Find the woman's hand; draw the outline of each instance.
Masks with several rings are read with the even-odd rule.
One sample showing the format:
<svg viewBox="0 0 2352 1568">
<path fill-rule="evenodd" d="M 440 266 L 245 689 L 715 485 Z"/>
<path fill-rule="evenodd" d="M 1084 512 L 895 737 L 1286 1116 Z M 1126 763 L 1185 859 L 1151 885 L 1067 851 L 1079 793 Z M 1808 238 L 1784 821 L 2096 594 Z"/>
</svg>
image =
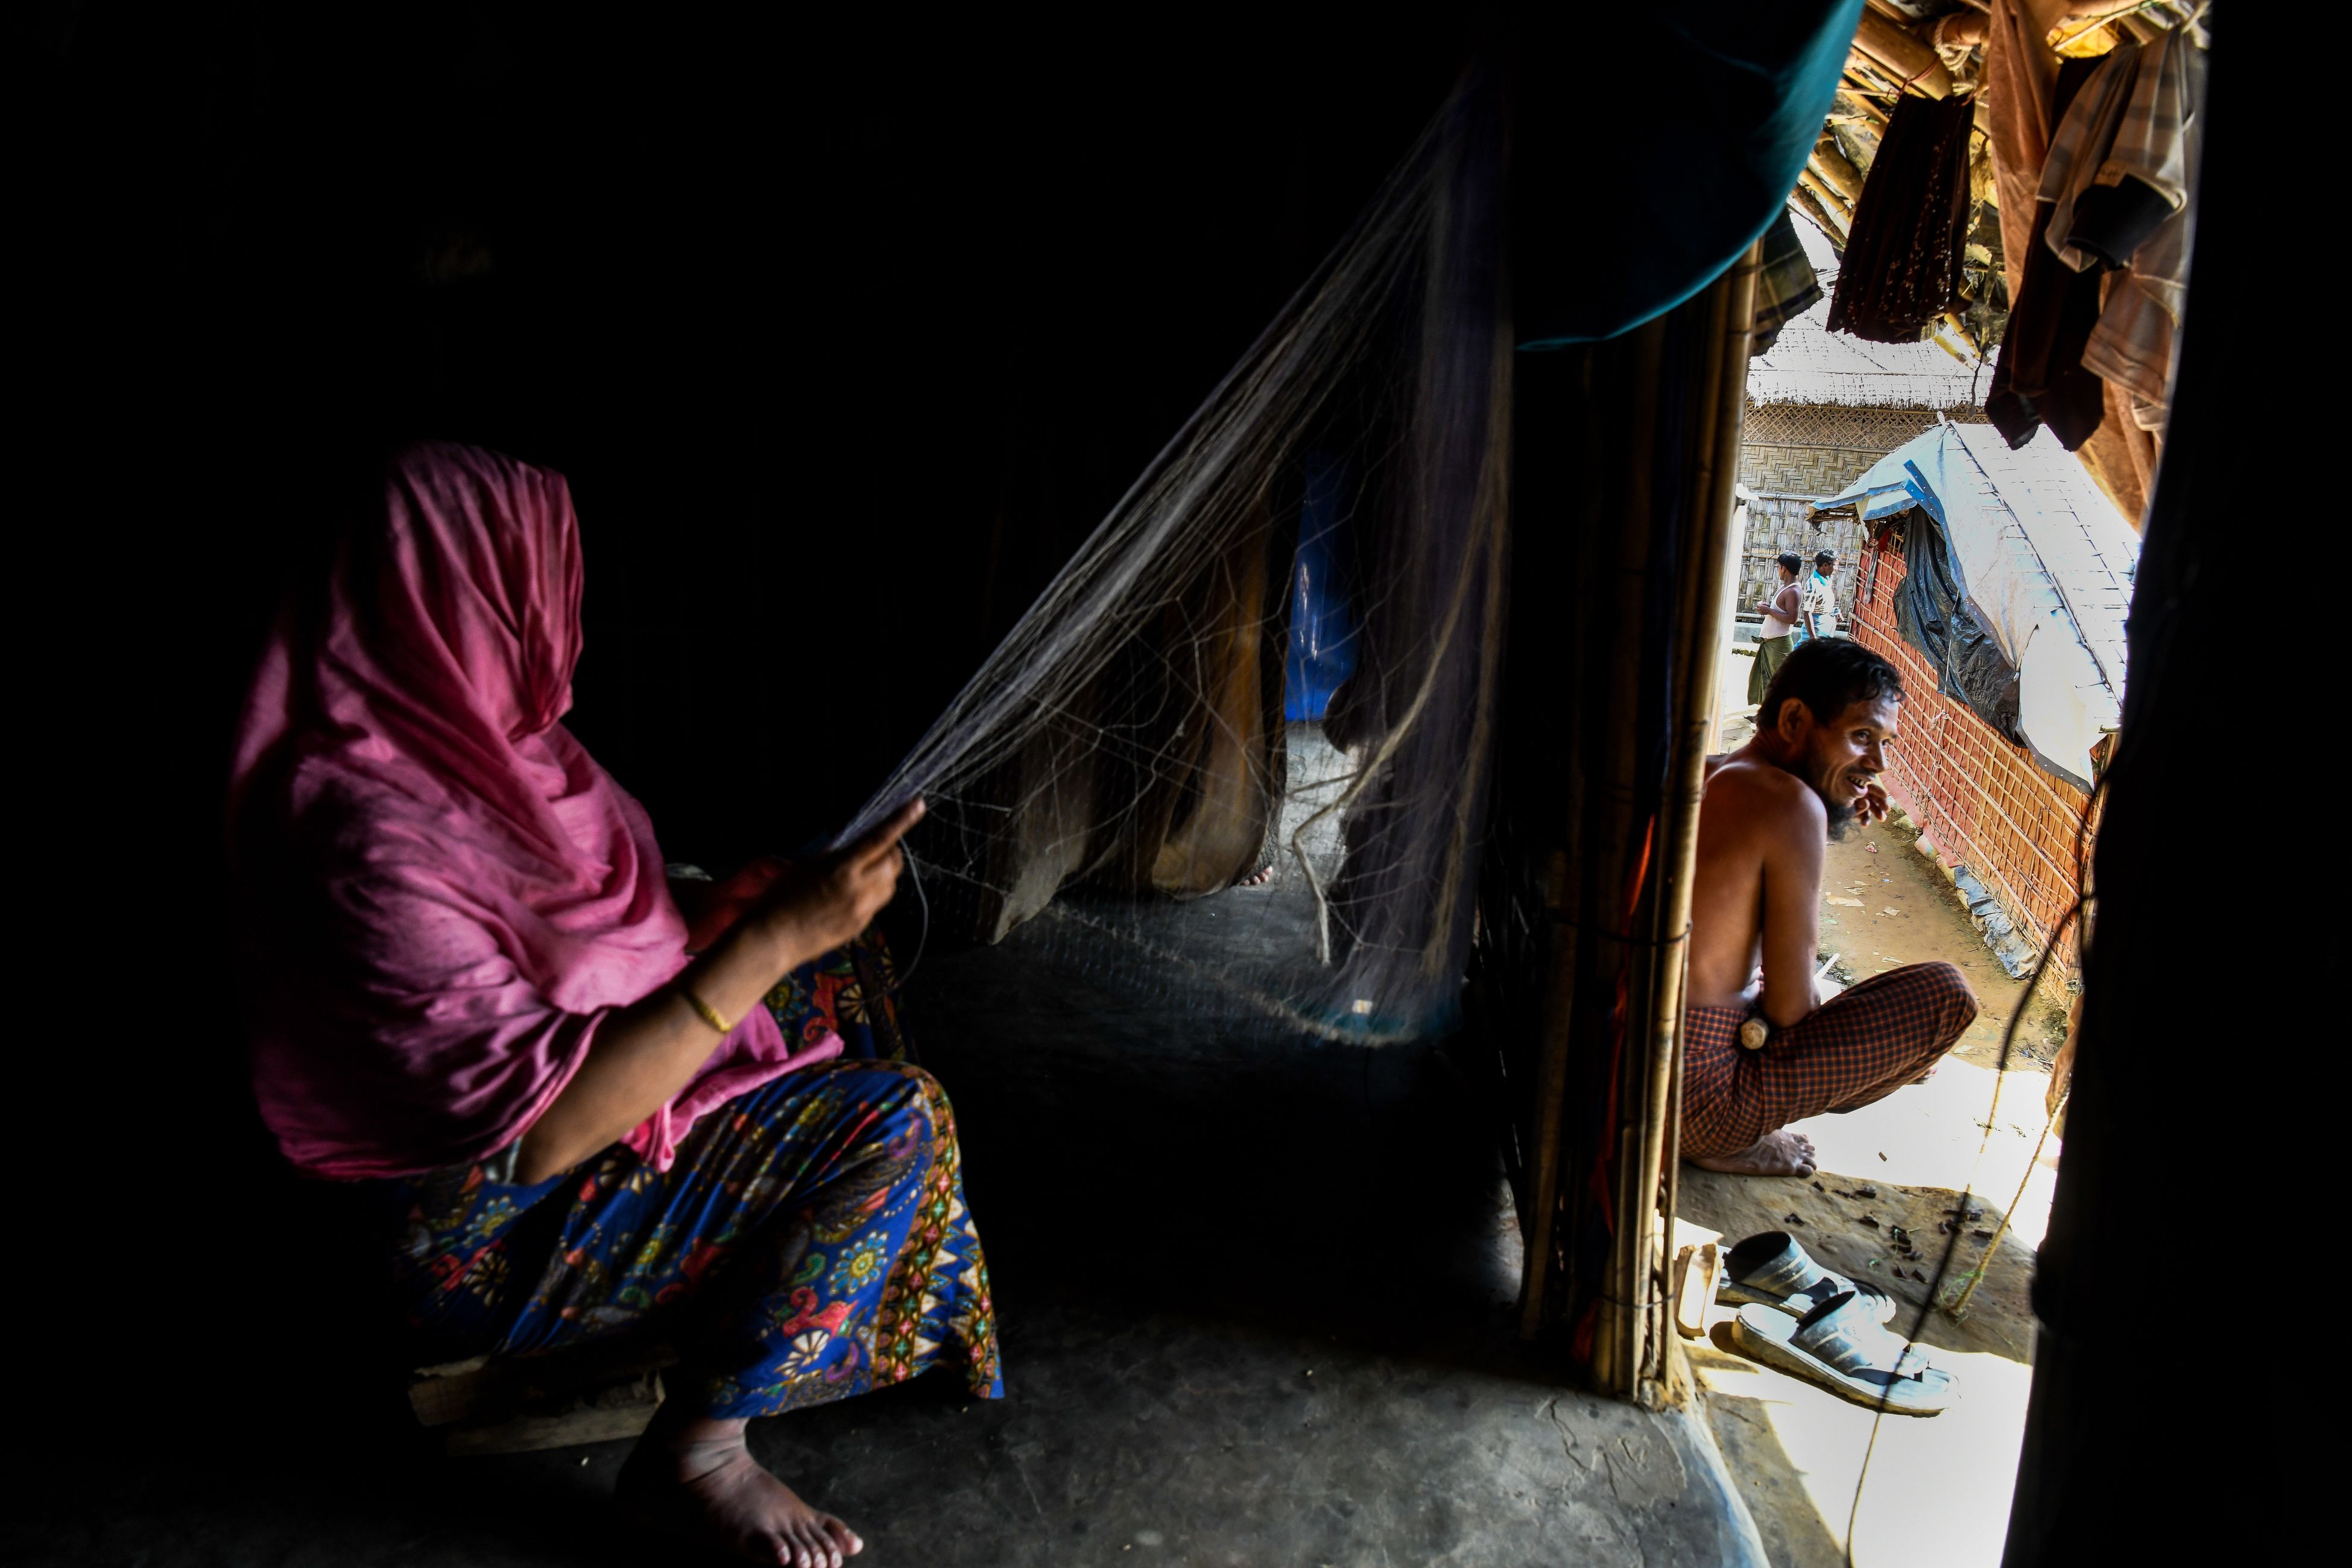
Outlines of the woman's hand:
<svg viewBox="0 0 2352 1568">
<path fill-rule="evenodd" d="M 781 974 L 857 937 L 894 895 L 904 858 L 898 841 L 921 819 L 927 808 L 917 799 L 826 861 L 785 868 L 761 903 L 744 920 L 748 936 L 754 931 L 773 945 Z"/>
<path fill-rule="evenodd" d="M 791 862 L 765 856 L 752 861 L 722 881 L 673 884 L 673 892 L 688 922 L 687 952 L 698 954 L 711 949 L 746 913 L 763 900 L 776 882 L 792 869 Z"/>
<path fill-rule="evenodd" d="M 605 1019 L 578 1072 L 520 1140 L 516 1179 L 528 1184 L 565 1170 L 624 1136 L 681 1089 L 719 1043 L 710 1023 L 687 998 L 687 994 L 728 1020 L 740 1020 L 789 971 L 857 936 L 892 896 L 903 859 L 897 842 L 924 814 L 919 800 L 841 852 L 821 863 L 782 869 L 765 896 L 677 981 Z"/>
</svg>

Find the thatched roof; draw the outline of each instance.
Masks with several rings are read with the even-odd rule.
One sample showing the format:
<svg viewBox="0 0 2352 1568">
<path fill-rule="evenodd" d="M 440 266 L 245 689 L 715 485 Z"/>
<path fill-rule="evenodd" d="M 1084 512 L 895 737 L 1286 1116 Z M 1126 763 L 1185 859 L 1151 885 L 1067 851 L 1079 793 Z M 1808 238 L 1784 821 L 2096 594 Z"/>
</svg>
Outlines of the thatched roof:
<svg viewBox="0 0 2352 1568">
<path fill-rule="evenodd" d="M 1769 351 L 1749 363 L 1747 392 L 1753 404 L 1949 409 L 1976 405 L 1989 389 L 1991 370 L 1970 355 L 1963 358 L 1934 341 L 1896 344 L 1875 343 L 1827 330 L 1828 291 L 1833 285 L 1838 265 L 1831 246 L 1808 216 L 1799 214 L 1794 223 L 1826 296 L 1808 311 L 1786 323 Z"/>
</svg>

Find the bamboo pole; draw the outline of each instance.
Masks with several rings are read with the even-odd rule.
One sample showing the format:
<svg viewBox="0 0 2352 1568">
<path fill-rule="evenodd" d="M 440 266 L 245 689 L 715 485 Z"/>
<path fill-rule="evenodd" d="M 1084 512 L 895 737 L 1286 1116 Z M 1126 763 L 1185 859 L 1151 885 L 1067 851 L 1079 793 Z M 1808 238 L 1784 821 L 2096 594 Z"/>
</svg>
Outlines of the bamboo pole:
<svg viewBox="0 0 2352 1568">
<path fill-rule="evenodd" d="M 1645 330 L 1628 379 L 1629 406 L 1644 411 L 1633 428 L 1623 469 L 1631 480 L 1622 498 L 1622 524 L 1604 544 L 1623 614 L 1631 611 L 1632 623 L 1612 647 L 1603 686 L 1599 755 L 1604 789 L 1601 852 L 1588 854 L 1584 908 L 1605 926 L 1591 945 L 1598 975 L 1619 977 L 1613 1021 L 1589 1004 L 1586 1012 L 1599 1020 L 1596 1041 L 1622 1029 L 1612 1089 L 1617 1115 L 1610 1130 L 1612 1229 L 1597 1296 L 1592 1370 L 1597 1386 L 1619 1397 L 1635 1399 L 1640 1394 L 1643 1265 L 1650 1254 L 1655 1172 L 1643 1167 L 1645 1011 L 1654 952 L 1639 935 L 1654 889 L 1655 821 L 1637 764 L 1644 594 L 1633 591 L 1649 574 L 1656 531 L 1666 525 L 1681 497 L 1661 495 L 1654 486 L 1658 443 L 1675 423 L 1664 408 L 1675 342 L 1663 317 Z"/>
<path fill-rule="evenodd" d="M 2121 4 L 2075 13 L 2063 20 L 2047 37 L 2048 47 L 2054 52 L 2087 37 L 2109 22 L 2140 10 L 2145 0 L 2126 0 Z"/>
<path fill-rule="evenodd" d="M 1890 116 L 1874 100 L 1872 95 L 1863 89 L 1852 79 L 1850 73 L 1839 89 L 1840 93 L 1853 100 L 1861 116 L 1883 131 L 1890 122 Z"/>
<path fill-rule="evenodd" d="M 1962 48 L 1980 45 L 1986 42 L 1990 30 L 1990 17 L 1984 11 L 1958 11 L 1947 14 L 1930 25 L 1928 39 L 1930 46 L 1940 50 L 1945 47 Z"/>
<path fill-rule="evenodd" d="M 1849 56 L 1843 77 L 1848 91 L 1866 102 L 1883 99 L 1892 100 L 1902 96 L 1901 81 L 1885 74 L 1877 62 L 1857 51 Z"/>
<path fill-rule="evenodd" d="M 1703 764 L 1712 725 L 1726 575 L 1733 567 L 1732 500 L 1757 265 L 1754 247 L 1746 261 L 1675 319 L 1662 318 L 1591 353 L 1583 389 L 1560 405 L 1579 412 L 1591 479 L 1578 483 L 1573 579 L 1592 603 L 1568 669 L 1564 842 L 1549 865 L 1546 900 L 1553 923 L 1535 1072 L 1537 1147 L 1528 1159 L 1530 1264 L 1521 1299 L 1521 1331 L 1531 1336 L 1588 1312 L 1590 1375 L 1601 1392 L 1653 1403 L 1660 1396 L 1672 1331 L 1663 1275 L 1664 1221 L 1673 1204 L 1678 1044 L 1696 795 L 1677 784 Z M 1665 774 L 1647 771 L 1643 699 L 1664 658 L 1671 723 Z M 1562 1237 L 1606 1215 L 1606 1247 L 1588 1265 Z M 1585 1182 L 1596 1161 L 1606 1168 L 1607 1191 L 1595 1194 Z M 1593 1095 L 1607 1095 L 1614 1112 L 1595 1127 Z M 1655 461 L 1660 441 L 1675 443 L 1673 465 Z M 1605 444 L 1592 432 L 1595 415 L 1611 429 Z M 1661 470 L 1682 476 L 1661 491 Z"/>
<path fill-rule="evenodd" d="M 1846 242 L 1846 233 L 1839 228 L 1835 220 L 1815 195 L 1801 184 L 1791 193 L 1790 201 L 1819 226 L 1834 247 L 1842 251 Z"/>
<path fill-rule="evenodd" d="M 1716 351 L 1692 488 L 1685 501 L 1685 533 L 1672 686 L 1675 728 L 1652 869 L 1656 888 L 1648 935 L 1652 973 L 1640 1177 L 1647 1186 L 1639 1234 L 1648 1253 L 1640 1268 L 1645 1344 L 1635 1390 L 1665 1379 L 1661 1350 L 1667 1335 L 1664 1258 L 1649 1218 L 1657 1215 L 1670 1227 L 1677 1180 L 1666 1159 L 1676 1130 L 1668 1126 L 1679 1056 L 1697 826 L 1725 631 L 1717 609 L 1726 597 L 1724 579 L 1734 560 L 1738 451 L 1760 247 L 1753 247 L 1718 288 L 1710 334 Z"/>
<path fill-rule="evenodd" d="M 1862 16 L 1854 42 L 1855 48 L 1871 57 L 1907 88 L 1914 88 L 1933 99 L 1948 98 L 1954 89 L 1951 77 L 1934 49 L 1906 31 L 1866 10 Z"/>
<path fill-rule="evenodd" d="M 1808 164 L 1799 174 L 1800 188 L 1810 195 L 1827 217 L 1841 246 L 1850 237 L 1853 221 L 1851 213 L 1838 202 L 1833 193 Z"/>
<path fill-rule="evenodd" d="M 1754 519 L 1746 503 L 1736 503 L 1731 537 L 1738 542 L 1723 577 L 1721 596 L 1713 612 L 1721 625 L 1730 626 L 1735 617 L 1743 567 L 1754 552 L 1748 550 L 1748 541 Z M 1724 692 L 1719 655 L 1711 712 L 1707 750 L 1710 754 L 1722 750 Z"/>
<path fill-rule="evenodd" d="M 1577 926 L 1568 906 L 1569 866 L 1565 852 L 1553 856 L 1547 879 L 1547 903 L 1550 927 L 1548 959 L 1549 993 L 1545 1000 L 1535 1089 L 1538 1109 L 1529 1193 L 1533 1219 L 1523 1274 L 1520 1331 L 1523 1338 L 1534 1339 L 1541 1330 L 1556 1228 L 1570 1022 L 1575 999 Z"/>
<path fill-rule="evenodd" d="M 1809 166 L 1851 206 L 1859 197 L 1864 180 L 1864 174 L 1844 154 L 1832 137 L 1825 133 L 1817 142 L 1809 159 Z"/>
</svg>

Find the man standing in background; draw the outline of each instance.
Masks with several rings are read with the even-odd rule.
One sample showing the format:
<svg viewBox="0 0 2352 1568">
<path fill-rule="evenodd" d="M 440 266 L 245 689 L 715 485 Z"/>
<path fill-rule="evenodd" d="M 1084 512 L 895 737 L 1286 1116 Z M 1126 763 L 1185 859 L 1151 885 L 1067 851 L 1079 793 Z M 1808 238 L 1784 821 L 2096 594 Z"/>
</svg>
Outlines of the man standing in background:
<svg viewBox="0 0 2352 1568">
<path fill-rule="evenodd" d="M 1793 630 L 1802 612 L 1802 595 L 1797 581 L 1804 562 L 1795 552 L 1783 552 L 1776 559 L 1779 585 L 1771 597 L 1759 601 L 1755 607 L 1764 614 L 1754 664 L 1751 669 L 1748 700 L 1750 704 L 1761 704 L 1772 677 L 1794 646 Z"/>
<path fill-rule="evenodd" d="M 1835 577 L 1836 559 L 1833 552 L 1824 549 L 1815 554 L 1812 573 L 1801 589 L 1801 623 L 1806 640 L 1835 636 Z"/>
</svg>

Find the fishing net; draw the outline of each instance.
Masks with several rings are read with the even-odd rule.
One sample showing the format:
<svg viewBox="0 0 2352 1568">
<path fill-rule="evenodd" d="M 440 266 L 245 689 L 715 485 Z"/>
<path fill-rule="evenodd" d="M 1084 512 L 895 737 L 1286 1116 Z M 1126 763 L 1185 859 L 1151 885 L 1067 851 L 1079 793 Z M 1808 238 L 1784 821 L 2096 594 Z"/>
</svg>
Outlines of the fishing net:
<svg viewBox="0 0 2352 1568">
<path fill-rule="evenodd" d="M 1503 142 L 1495 92 L 1475 79 L 1458 89 L 1352 227 L 1172 438 L 839 837 L 845 843 L 919 794 L 931 811 L 907 846 L 931 933 L 1041 943 L 1162 1008 L 1214 1008 L 1280 1028 L 1375 1044 L 1442 1030 L 1456 1007 L 1468 945 L 1495 694 L 1507 520 L 1510 346 L 1502 265 Z"/>
</svg>

